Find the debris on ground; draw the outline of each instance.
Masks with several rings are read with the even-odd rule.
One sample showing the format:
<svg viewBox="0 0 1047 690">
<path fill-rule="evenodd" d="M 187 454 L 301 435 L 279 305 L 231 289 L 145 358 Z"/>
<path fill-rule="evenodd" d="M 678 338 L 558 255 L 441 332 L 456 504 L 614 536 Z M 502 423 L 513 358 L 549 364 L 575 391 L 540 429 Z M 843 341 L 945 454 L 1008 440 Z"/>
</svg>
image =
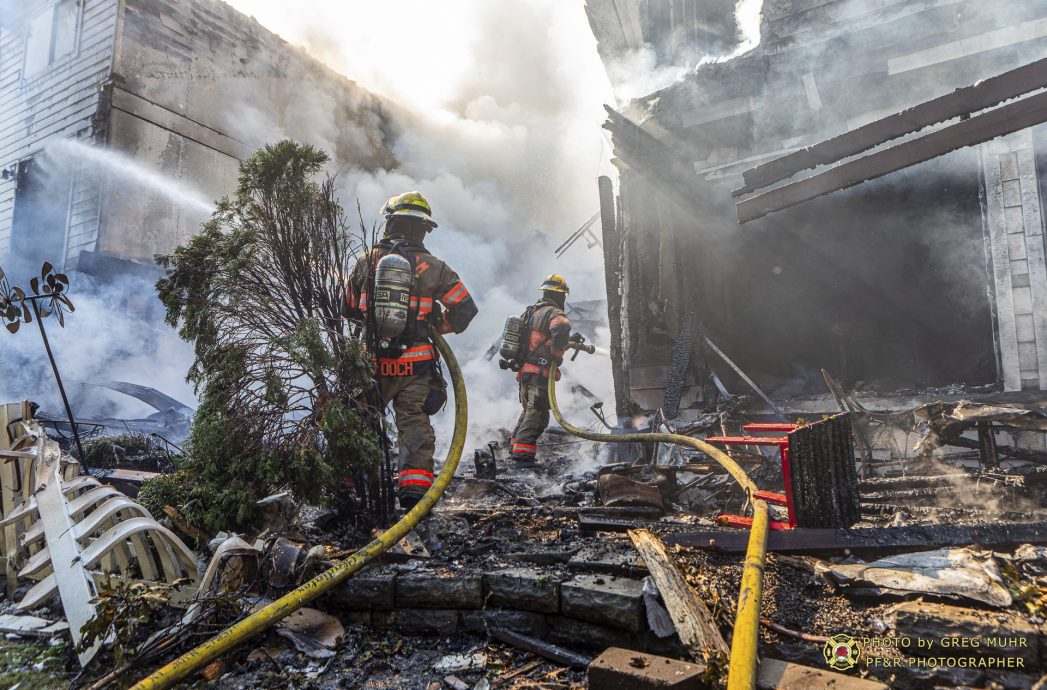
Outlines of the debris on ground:
<svg viewBox="0 0 1047 690">
<path fill-rule="evenodd" d="M 921 594 L 966 599 L 1001 608 L 1010 607 L 1013 598 L 1005 585 L 992 553 L 978 553 L 968 547 L 890 556 L 870 563 L 840 563 L 830 564 L 814 561 L 813 568 L 827 576 L 849 596 L 916 595 Z"/>
<path fill-rule="evenodd" d="M 716 525 L 715 507 L 705 516 L 679 510 L 671 500 L 661 509 L 648 500 L 617 502 L 603 486 L 625 487 L 617 497 L 652 490 L 669 497 L 677 473 L 651 465 L 641 473 L 631 465 L 609 465 L 600 474 L 574 466 L 584 445 L 560 455 L 551 448 L 548 468 L 499 468 L 495 479 L 478 479 L 466 468 L 430 516 L 424 542 L 416 533 L 331 593 L 289 617 L 251 646 L 204 670 L 216 682 L 293 684 L 323 677 L 348 685 L 366 679 L 372 687 L 579 688 L 607 678 L 642 677 L 656 684 L 663 668 L 703 678 L 723 677 L 742 566 L 738 550 L 716 549 L 747 533 Z M 806 531 L 773 532 L 765 569 L 760 641 L 766 658 L 759 667 L 758 687 L 782 687 L 923 688 L 929 674 L 880 664 L 861 669 L 864 679 L 827 667 L 823 649 L 840 632 L 863 638 L 898 636 L 918 640 L 1014 638 L 1000 650 L 1026 665 L 1009 671 L 1008 680 L 1032 678 L 1044 654 L 1038 632 L 1047 598 L 1047 530 L 1037 541 L 988 551 L 964 544 L 927 550 L 875 538 L 855 549 L 822 537 L 776 552 L 778 537 L 800 538 Z M 292 509 L 283 495 L 263 502 L 278 514 L 251 535 L 219 533 L 207 544 L 201 531 L 194 540 L 204 572 L 196 586 L 166 595 L 153 629 L 132 631 L 157 660 L 169 657 L 187 639 L 175 630 L 222 625 L 282 595 L 370 540 L 372 533 L 331 522 L 324 511 Z M 889 515 L 864 514 L 851 532 L 933 530 L 941 519 L 949 519 L 956 534 L 1007 534 L 1007 523 L 992 524 L 946 506 L 930 511 L 911 510 L 900 501 Z M 0 614 L 0 626 L 27 640 L 40 639 L 40 629 L 62 634 L 65 616 L 42 610 L 29 617 Z M 940 683 L 1000 678 L 991 668 L 962 674 L 945 666 L 930 674 Z M 1013 514 L 1015 536 L 1040 535 L 1026 526 L 1035 513 Z M 187 537 L 194 529 L 174 506 L 164 514 Z M 1032 482 L 1018 488 L 1032 502 L 1045 485 Z M 869 648 L 870 659 L 894 659 L 898 652 Z M 710 535 L 701 547 L 673 545 L 694 542 L 694 534 Z M 904 514 L 905 527 L 888 527 Z"/>
</svg>

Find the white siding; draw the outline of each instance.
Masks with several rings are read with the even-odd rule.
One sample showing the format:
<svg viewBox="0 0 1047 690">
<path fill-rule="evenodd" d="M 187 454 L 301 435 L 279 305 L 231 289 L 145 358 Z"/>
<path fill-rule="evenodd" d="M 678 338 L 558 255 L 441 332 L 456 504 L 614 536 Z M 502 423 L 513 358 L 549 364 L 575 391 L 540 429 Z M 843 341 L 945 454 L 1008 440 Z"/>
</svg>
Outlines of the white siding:
<svg viewBox="0 0 1047 690">
<path fill-rule="evenodd" d="M 52 1 L 25 2 L 20 16 L 7 21 L 0 33 L 0 168 L 10 169 L 20 160 L 33 156 L 55 138 L 72 137 L 91 140 L 96 134 L 92 121 L 98 111 L 100 88 L 110 75 L 119 0 L 82 0 L 76 49 L 71 56 L 58 61 L 41 74 L 29 80 L 24 79 L 23 68 L 26 38 L 26 20 Z M 98 193 L 96 189 L 74 189 L 71 220 L 75 223 L 76 238 L 70 237 L 69 249 L 89 248 L 97 232 L 87 229 L 92 212 L 89 206 L 94 203 L 93 216 L 97 220 Z M 0 180 L 0 261 L 5 257 L 9 248 L 16 182 L 13 178 Z"/>
</svg>

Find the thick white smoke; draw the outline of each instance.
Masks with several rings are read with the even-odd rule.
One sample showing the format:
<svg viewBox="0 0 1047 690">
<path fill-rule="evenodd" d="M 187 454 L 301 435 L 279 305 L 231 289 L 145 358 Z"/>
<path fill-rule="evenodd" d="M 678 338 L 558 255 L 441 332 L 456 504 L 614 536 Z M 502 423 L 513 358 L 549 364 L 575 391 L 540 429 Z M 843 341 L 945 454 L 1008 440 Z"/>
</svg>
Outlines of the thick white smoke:
<svg viewBox="0 0 1047 690">
<path fill-rule="evenodd" d="M 76 311 L 65 315 L 65 328 L 61 327 L 53 315 L 44 319 L 44 325 L 75 415 L 83 420 L 107 417 L 134 419 L 146 417 L 158 411 L 131 397 L 89 384 L 123 381 L 153 387 L 184 403 L 194 404 L 193 387 L 184 380 L 192 358 L 192 345 L 181 340 L 170 329 L 155 318 L 136 318 L 126 311 L 129 304 L 147 308 L 149 301 L 142 293 L 151 287 L 148 281 L 126 280 L 114 285 L 100 286 L 85 274 L 74 274 L 69 294 Z M 2 333 L 3 379 L 0 383 L 0 400 L 7 402 L 26 399 L 36 402 L 49 414 L 64 418 L 59 393 L 35 322 L 22 325 L 16 334 Z M 11 283 L 29 289 L 29 276 L 9 275 Z"/>
<path fill-rule="evenodd" d="M 391 194 L 418 189 L 429 198 L 440 226 L 430 235 L 426 245 L 456 269 L 479 302 L 480 314 L 466 333 L 451 340 L 465 367 L 470 398 L 471 443 L 479 445 L 489 439 L 494 429 L 513 426 L 519 410 L 512 376 L 480 356 L 499 335 L 504 319 L 537 299 L 539 282 L 553 271 L 567 276 L 575 300 L 604 298 L 602 255 L 599 249 L 586 250 L 584 240 L 559 260 L 552 250 L 598 209 L 597 175 L 613 173 L 601 127 L 604 103 L 614 99 L 581 3 L 546 0 L 493 3 L 476 0 L 442 3 L 408 0 L 386 3 L 319 1 L 309 3 L 309 11 L 275 0 L 232 0 L 232 5 L 369 90 L 392 101 L 410 114 L 394 149 L 400 166 L 375 175 L 351 168 L 340 172 L 340 198 L 348 208 L 359 198 L 367 223 L 374 221 L 379 207 Z M 597 357 L 580 366 L 581 356 L 572 368 L 574 375 L 611 405 L 613 401 L 609 360 Z M 316 118 L 314 144 L 334 136 L 328 114 L 311 107 L 312 93 L 298 96 L 302 118 Z M 437 423 L 446 426 L 450 420 L 446 412 Z"/>
<path fill-rule="evenodd" d="M 614 100 L 582 3 L 542 0 L 491 3 L 478 0 L 436 4 L 413 0 L 385 3 L 311 1 L 304 7 L 271 0 L 234 0 L 230 4 L 365 88 L 393 103 L 396 168 L 373 174 L 349 165 L 338 170 L 340 199 L 352 215 L 359 199 L 368 225 L 377 220 L 377 209 L 391 194 L 417 189 L 429 197 L 440 225 L 426 243 L 456 269 L 479 301 L 480 314 L 467 333 L 451 341 L 464 365 L 470 395 L 471 443 L 478 445 L 492 438 L 491 431 L 513 425 L 519 410 L 513 376 L 480 356 L 499 335 L 504 319 L 536 299 L 540 281 L 553 271 L 567 276 L 574 301 L 604 298 L 602 253 L 581 241 L 559 260 L 552 250 L 598 209 L 597 175 L 614 173 L 602 128 L 603 104 Z M 155 387 L 190 404 L 193 398 L 183 378 L 191 360 L 191 348 L 162 325 L 146 339 L 136 337 L 138 323 L 107 308 L 127 302 L 121 294 L 100 294 L 85 282 L 74 286 L 72 297 L 79 307 L 65 331 L 55 329 L 55 350 L 66 379 L 92 381 L 120 379 Z M 333 155 L 343 154 L 346 135 L 364 151 L 381 122 L 340 122 L 335 94 L 305 87 L 294 93 L 295 79 L 288 79 L 287 107 L 275 112 L 259 111 L 259 101 L 230 83 L 220 125 L 243 140 L 261 144 L 289 136 L 320 146 Z M 73 159 L 104 167 L 118 182 L 131 173 L 137 185 L 148 181 L 133 161 L 71 143 L 53 148 L 47 160 Z M 582 356 L 569 369 L 569 378 L 584 384 L 613 407 L 609 360 Z M 0 389 L 10 398 L 30 396 L 55 413 L 61 408 L 42 369 L 29 376 L 8 376 Z M 155 178 L 165 199 L 183 198 L 193 210 L 209 205 L 191 189 L 194 181 Z M 31 331 L 13 339 L 23 361 L 43 361 Z M 91 414 L 138 415 L 152 410 L 105 403 Z M 568 407 L 574 420 L 589 419 L 587 400 Z M 93 388 L 88 396 L 73 396 L 94 403 L 120 394 L 98 396 Z M 436 422 L 446 430 L 451 416 L 444 412 Z M 599 345 L 608 346 L 605 328 Z"/>
</svg>

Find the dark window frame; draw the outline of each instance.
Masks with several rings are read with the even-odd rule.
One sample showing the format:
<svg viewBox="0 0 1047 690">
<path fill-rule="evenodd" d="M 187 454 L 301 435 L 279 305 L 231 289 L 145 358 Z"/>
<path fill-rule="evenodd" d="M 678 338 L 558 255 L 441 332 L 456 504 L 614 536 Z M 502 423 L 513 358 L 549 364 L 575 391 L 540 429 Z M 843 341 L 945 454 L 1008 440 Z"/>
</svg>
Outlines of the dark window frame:
<svg viewBox="0 0 1047 690">
<path fill-rule="evenodd" d="M 28 17 L 25 22 L 25 38 L 23 43 L 22 74 L 23 83 L 30 82 L 46 76 L 56 68 L 75 58 L 79 54 L 84 0 L 56 0 Z M 50 15 L 50 28 L 48 37 L 47 58 L 46 63 L 30 72 L 29 58 L 32 35 L 30 31 L 31 24 L 45 15 Z M 67 50 L 62 50 L 59 41 L 62 24 L 61 20 L 63 7 L 72 10 L 71 40 Z"/>
</svg>

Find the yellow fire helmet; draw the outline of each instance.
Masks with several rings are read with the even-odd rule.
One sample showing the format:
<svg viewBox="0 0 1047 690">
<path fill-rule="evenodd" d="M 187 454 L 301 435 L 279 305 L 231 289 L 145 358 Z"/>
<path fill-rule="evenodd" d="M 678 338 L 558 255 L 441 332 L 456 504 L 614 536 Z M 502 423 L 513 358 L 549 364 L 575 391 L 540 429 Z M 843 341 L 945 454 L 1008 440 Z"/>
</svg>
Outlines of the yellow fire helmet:
<svg viewBox="0 0 1047 690">
<path fill-rule="evenodd" d="M 569 294 L 570 291 L 567 283 L 564 277 L 558 274 L 550 274 L 544 281 L 540 287 L 541 291 L 546 291 L 557 292 L 565 294 Z"/>
<path fill-rule="evenodd" d="M 438 225 L 433 221 L 431 207 L 425 197 L 419 191 L 412 191 L 393 196 L 386 202 L 382 210 L 387 219 L 398 216 L 408 216 L 418 218 L 426 222 L 434 229 Z"/>
</svg>

